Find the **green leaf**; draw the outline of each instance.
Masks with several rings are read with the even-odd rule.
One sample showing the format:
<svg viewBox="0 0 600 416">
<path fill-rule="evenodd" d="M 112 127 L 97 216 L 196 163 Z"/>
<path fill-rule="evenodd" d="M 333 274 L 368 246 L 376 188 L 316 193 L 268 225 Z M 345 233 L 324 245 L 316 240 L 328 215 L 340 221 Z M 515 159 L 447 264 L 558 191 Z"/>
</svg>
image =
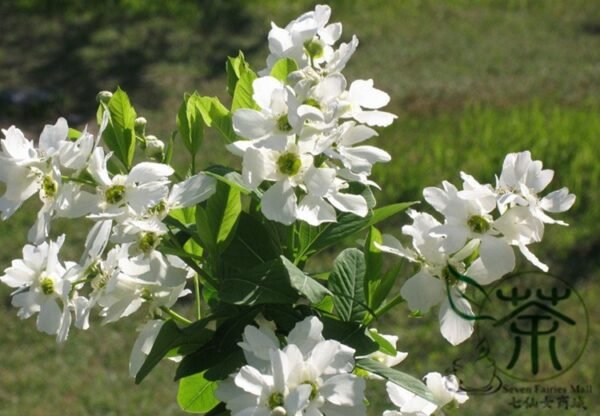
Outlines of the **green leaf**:
<svg viewBox="0 0 600 416">
<path fill-rule="evenodd" d="M 194 239 L 190 238 L 184 243 L 183 247 L 184 251 L 197 258 L 201 257 L 204 251 L 202 246 L 197 243 Z"/>
<path fill-rule="evenodd" d="M 418 201 L 414 201 L 410 202 L 398 203 L 385 206 L 374 210 L 372 215 L 369 220 L 367 226 L 375 225 L 384 220 L 400 212 L 404 211 L 413 205 L 419 203 Z"/>
<path fill-rule="evenodd" d="M 234 95 L 235 88 L 238 81 L 242 73 L 249 70 L 249 66 L 245 59 L 244 55 L 240 50 L 237 57 L 228 57 L 226 64 L 227 82 L 227 90 L 231 97 Z"/>
<path fill-rule="evenodd" d="M 206 247 L 214 251 L 220 253 L 226 248 L 233 234 L 239 216 L 241 212 L 241 198 L 240 193 L 237 189 L 222 182 L 217 182 L 216 190 L 215 194 L 208 199 L 205 208 L 197 205 L 196 212 L 196 220 L 197 232 L 200 238 Z"/>
<path fill-rule="evenodd" d="M 195 223 L 195 207 L 186 207 L 184 208 L 180 208 L 169 211 L 169 216 L 178 221 L 178 228 L 183 228 L 180 226 L 186 226 Z"/>
<path fill-rule="evenodd" d="M 276 304 L 268 304 L 270 305 L 265 305 L 261 308 L 261 312 L 267 320 L 274 322 L 279 332 L 288 333 L 293 330 L 297 323 L 309 316 L 313 316 L 314 312 L 310 307 L 306 305 Z"/>
<path fill-rule="evenodd" d="M 288 273 L 291 286 L 297 290 L 309 300 L 313 304 L 317 304 L 327 295 L 331 294 L 329 290 L 298 268 L 285 257 L 281 256 L 280 258 Z"/>
<path fill-rule="evenodd" d="M 245 108 L 256 109 L 260 108 L 256 104 L 253 98 L 253 82 L 258 76 L 249 68 L 241 73 L 235 88 L 232 103 L 231 112 L 233 113 L 238 109 Z"/>
<path fill-rule="evenodd" d="M 350 248 L 341 252 L 334 262 L 333 270 L 328 280 L 330 289 L 333 293 L 335 309 L 342 320 L 359 322 L 363 319 L 367 312 L 366 307 L 367 303 L 364 290 L 366 265 L 364 255 L 361 251 L 355 248 Z"/>
<path fill-rule="evenodd" d="M 244 212 L 241 212 L 237 228 L 232 240 L 222 256 L 223 262 L 232 268 L 240 270 L 246 270 L 271 260 L 278 259 L 281 254 L 281 250 L 271 238 L 266 228 L 259 220 Z"/>
<path fill-rule="evenodd" d="M 196 104 L 202 115 L 202 117 L 206 126 L 215 128 L 221 135 L 224 140 L 228 143 L 233 142 L 240 139 L 233 130 L 232 121 L 232 116 L 225 106 L 221 103 L 217 97 L 213 97 L 197 96 L 196 100 Z"/>
<path fill-rule="evenodd" d="M 229 410 L 226 407 L 225 403 L 221 402 L 221 403 L 212 409 L 212 410 L 205 414 L 205 416 L 230 416 L 231 414 Z"/>
<path fill-rule="evenodd" d="M 391 290 L 400 273 L 401 268 L 401 264 L 398 263 L 387 271 L 380 279 L 374 282 L 371 282 L 369 290 L 370 297 L 369 304 L 370 308 L 375 310 L 379 309 Z"/>
<path fill-rule="evenodd" d="M 167 320 L 162 326 L 156 338 L 152 348 L 148 356 L 140 369 L 136 375 L 135 380 L 136 384 L 139 384 L 149 373 L 167 354 L 170 350 L 178 345 L 180 333 L 179 328 L 173 320 Z"/>
<path fill-rule="evenodd" d="M 371 359 L 364 358 L 356 360 L 356 366 L 361 369 L 378 375 L 431 402 L 436 404 L 436 402 L 431 393 L 425 384 L 412 376 L 394 369 L 387 367 L 380 363 Z"/>
<path fill-rule="evenodd" d="M 298 298 L 298 292 L 291 285 L 288 271 L 279 258 L 257 266 L 249 270 L 239 270 L 231 272 L 224 276 L 219 294 L 220 299 L 224 302 L 240 305 L 244 305 L 251 306 L 259 304 L 272 303 L 294 303 Z"/>
<path fill-rule="evenodd" d="M 123 164 L 128 169 L 130 170 L 135 151 L 135 136 L 134 127 L 136 115 L 135 110 L 131 104 L 127 95 L 122 89 L 118 88 L 110 99 L 104 111 L 109 111 L 110 117 L 108 124 L 103 134 L 103 138 L 106 145 Z"/>
<path fill-rule="evenodd" d="M 156 338 L 149 354 L 146 358 L 142 366 L 136 375 L 135 381 L 138 385 L 150 372 L 171 350 L 184 347 L 189 348 L 190 345 L 194 345 L 196 349 L 207 343 L 214 335 L 214 331 L 204 328 L 210 322 L 209 318 L 196 322 L 183 330 L 179 329 L 174 320 L 167 320 L 161 328 Z"/>
<path fill-rule="evenodd" d="M 389 355 L 394 356 L 396 355 L 397 351 L 394 345 L 393 345 L 386 339 L 375 330 L 369 330 L 369 336 L 379 345 L 379 350 Z"/>
<path fill-rule="evenodd" d="M 241 212 L 241 201 L 240 192 L 235 188 L 227 185 L 221 182 L 217 182 L 215 195 L 209 200 L 206 207 L 209 217 L 214 221 L 215 229 L 216 242 L 221 249 L 230 238 Z"/>
<path fill-rule="evenodd" d="M 221 323 L 210 341 L 194 352 L 185 356 L 176 370 L 175 380 L 198 373 L 204 372 L 205 378 L 212 380 L 222 380 L 234 371 L 244 363 L 244 357 L 240 347 L 236 344 L 241 340 L 244 328 L 248 325 L 252 324 L 258 312 L 258 308 L 243 308 L 240 313 L 232 316 Z"/>
<path fill-rule="evenodd" d="M 289 74 L 297 70 L 298 70 L 298 66 L 295 60 L 288 58 L 282 58 L 275 63 L 272 68 L 270 75 L 275 78 L 285 83 L 287 78 Z"/>
<path fill-rule="evenodd" d="M 371 337 L 366 334 L 366 328 L 360 324 L 355 322 L 346 322 L 333 318 L 322 315 L 321 320 L 323 323 L 323 335 L 325 339 L 333 339 L 338 341 L 343 344 L 350 346 L 356 350 L 355 356 L 367 355 L 376 351 L 380 348 L 378 345 Z"/>
<path fill-rule="evenodd" d="M 198 96 L 194 94 L 195 95 L 186 95 L 179 109 L 176 120 L 179 134 L 185 146 L 193 158 L 201 146 L 204 136 L 204 120 L 199 107 Z"/>
<path fill-rule="evenodd" d="M 294 260 L 302 259 L 312 255 L 320 251 L 329 246 L 341 241 L 345 238 L 376 224 L 394 215 L 407 209 L 417 202 L 408 202 L 389 205 L 376 209 L 371 213 L 365 217 L 360 217 L 354 214 L 346 213 L 339 215 L 337 223 L 330 223 L 316 227 L 311 230 L 306 226 L 300 226 L 299 235 L 300 245 Z"/>
<path fill-rule="evenodd" d="M 79 130 L 69 127 L 68 132 L 68 136 L 66 137 L 70 140 L 75 141 L 81 136 L 82 133 Z"/>
<path fill-rule="evenodd" d="M 187 377 L 181 378 L 179 382 L 179 388 L 177 396 L 177 401 L 181 409 L 187 412 L 194 413 L 206 413 L 218 405 L 220 401 L 216 398 L 215 393 L 218 386 L 217 382 L 206 380 L 203 373 L 199 373 Z"/>
</svg>

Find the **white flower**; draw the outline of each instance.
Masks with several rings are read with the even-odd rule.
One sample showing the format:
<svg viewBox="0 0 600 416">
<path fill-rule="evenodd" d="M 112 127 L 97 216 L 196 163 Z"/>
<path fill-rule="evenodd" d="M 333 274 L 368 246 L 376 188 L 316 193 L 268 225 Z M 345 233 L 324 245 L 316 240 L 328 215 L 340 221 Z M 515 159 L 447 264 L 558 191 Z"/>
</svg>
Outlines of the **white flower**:
<svg viewBox="0 0 600 416">
<path fill-rule="evenodd" d="M 494 227 L 501 232 L 505 241 L 512 245 L 517 246 L 523 255 L 533 264 L 537 267 L 546 272 L 548 271 L 548 266 L 540 261 L 529 249 L 526 245 L 541 241 L 544 233 L 544 224 L 539 218 L 534 216 L 528 207 L 514 206 L 505 211 L 503 215 L 495 221 Z"/>
<path fill-rule="evenodd" d="M 308 67 L 312 69 L 329 73 L 339 72 L 343 69 L 358 45 L 358 41 L 355 36 L 349 44 L 342 43 L 336 51 L 333 46 L 339 39 L 342 33 L 342 27 L 341 23 L 328 24 L 331 13 L 330 7 L 326 5 L 317 5 L 314 11 L 307 12 L 291 22 L 285 28 L 281 28 L 272 22 L 272 28 L 268 36 L 270 54 L 267 59 L 267 68 L 259 73 L 264 74 L 269 73 L 273 65 L 281 58 L 290 58 L 295 60 L 301 69 Z"/>
<path fill-rule="evenodd" d="M 149 206 L 143 214 L 136 217 L 132 217 L 129 219 L 142 219 L 155 218 L 162 221 L 172 210 L 193 206 L 210 198 L 214 193 L 216 189 L 216 179 L 213 178 L 203 173 L 198 173 L 178 183 L 172 185 L 168 195 L 153 206 Z"/>
<path fill-rule="evenodd" d="M 449 403 L 454 402 L 458 404 L 462 404 L 468 400 L 468 396 L 466 392 L 460 390 L 460 386 L 457 377 L 453 375 L 443 376 L 439 373 L 435 372 L 431 372 L 424 377 L 427 387 L 431 392 L 438 406 L 442 407 Z"/>
<path fill-rule="evenodd" d="M 129 251 L 130 256 L 134 256 L 142 254 L 149 255 L 157 248 L 161 241 L 163 235 L 168 234 L 168 228 L 159 218 L 152 216 L 147 218 L 131 217 L 126 219 L 115 228 L 115 233 L 112 240 L 117 243 L 127 243 L 127 247 Z"/>
<path fill-rule="evenodd" d="M 279 342 L 270 329 L 263 326 L 259 329 L 246 328 L 243 341 L 240 345 L 251 362 L 259 364 L 261 370 L 249 364 L 218 387 L 217 397 L 226 402 L 227 407 L 234 415 L 253 414 L 308 415 L 333 414 L 364 415 L 366 410 L 363 403 L 365 382 L 351 373 L 354 367 L 354 350 L 336 341 L 324 340 L 322 336 L 322 323 L 315 317 L 309 317 L 297 324 L 287 337 L 287 347 L 280 349 Z"/>
<path fill-rule="evenodd" d="M 12 260 L 12 266 L 6 269 L 4 275 L 0 276 L 0 281 L 17 290 L 13 292 L 12 305 L 19 308 L 18 315 L 21 319 L 26 319 L 38 312 L 37 329 L 43 332 L 57 335 L 57 341 L 61 342 L 66 339 L 71 322 L 71 314 L 69 308 L 69 294 L 71 287 L 71 282 L 65 278 L 65 266 L 58 260 L 58 253 L 64 241 L 64 235 L 56 241 L 45 242 L 39 245 L 25 245 L 23 249 L 23 259 Z"/>
<path fill-rule="evenodd" d="M 464 260 L 470 256 L 477 247 L 478 242 L 473 240 L 459 251 L 450 255 L 443 250 L 444 242 L 443 237 L 433 234 L 431 231 L 441 225 L 432 215 L 409 210 L 408 214 L 413 218 L 413 225 L 403 226 L 403 233 L 409 235 L 413 238 L 413 249 L 406 248 L 396 239 L 389 235 L 384 235 L 382 244 L 376 246 L 383 251 L 406 258 L 411 261 L 421 264 L 421 269 L 404 283 L 400 292 L 403 298 L 407 300 L 409 308 L 414 311 L 425 312 L 437 304 L 441 304 L 439 314 L 441 334 L 453 345 L 457 345 L 471 336 L 473 332 L 474 321 L 466 319 L 456 313 L 455 308 L 467 316 L 473 316 L 473 312 L 468 301 L 461 295 L 465 288 L 465 284 L 454 280 L 449 270 L 449 265 L 471 277 L 471 267 L 465 271 Z M 478 275 L 472 277 L 478 282 Z"/>
<path fill-rule="evenodd" d="M 391 113 L 378 110 L 388 104 L 390 99 L 389 95 L 383 91 L 373 87 L 373 80 L 356 80 L 350 86 L 349 90 L 344 96 L 341 101 L 345 101 L 347 109 L 344 113 L 344 117 L 350 117 L 361 123 L 373 126 L 385 127 L 390 125 L 397 116 Z"/>
<path fill-rule="evenodd" d="M 513 250 L 507 242 L 494 227 L 494 220 L 490 213 L 495 207 L 495 198 L 494 193 L 490 186 L 483 186 L 478 183 L 470 176 L 462 173 L 464 184 L 464 191 L 458 191 L 456 187 L 448 182 L 443 181 L 443 188 L 431 187 L 425 188 L 423 195 L 428 203 L 445 216 L 445 223 L 432 229 L 431 232 L 444 238 L 444 250 L 451 254 L 463 248 L 468 241 L 479 241 L 479 256 L 484 267 L 480 270 L 485 273 L 476 277 L 486 284 L 496 280 L 515 268 L 515 258 Z"/>
<path fill-rule="evenodd" d="M 255 189 L 265 180 L 276 182 L 263 194 L 261 209 L 266 218 L 285 224 L 292 224 L 297 217 L 297 199 L 294 188 L 302 183 L 303 174 L 313 164 L 313 157 L 309 154 L 304 152 L 292 142 L 283 151 L 279 151 L 263 148 L 250 148 L 245 151 L 242 166 L 242 174 L 245 182 L 251 189 Z"/>
<path fill-rule="evenodd" d="M 392 382 L 386 382 L 386 388 L 389 397 L 393 404 L 397 406 L 399 410 L 387 411 L 383 412 L 383 416 L 429 416 L 438 408 L 437 404 L 430 401 L 415 394 Z"/>
<path fill-rule="evenodd" d="M 497 178 L 498 208 L 502 213 L 512 206 L 528 206 L 534 217 L 545 223 L 564 225 L 568 224 L 549 217 L 545 212 L 556 213 L 564 212 L 571 208 L 576 199 L 574 194 L 570 194 L 566 187 L 553 192 L 540 199 L 538 194 L 546 188 L 554 176 L 554 171 L 549 169 L 542 170 L 542 161 L 532 161 L 530 151 L 508 154 L 505 158 L 501 175 Z"/>
<path fill-rule="evenodd" d="M 297 133 L 302 126 L 302 120 L 296 116 L 296 110 L 298 106 L 293 90 L 271 76 L 266 76 L 253 80 L 253 98 L 260 110 L 244 108 L 236 110 L 233 115 L 233 128 L 236 134 L 252 141 L 239 141 L 227 147 L 232 151 L 237 154 L 251 143 L 256 146 L 264 146 L 274 149 L 280 150 L 286 146 L 288 136 Z"/>
<path fill-rule="evenodd" d="M 399 409 L 399 411 L 384 411 L 383 416 L 417 416 L 430 415 L 438 409 L 443 407 L 449 403 L 454 402 L 457 404 L 462 404 L 468 400 L 468 395 L 460 389 L 458 380 L 454 375 L 444 376 L 436 372 L 431 372 L 424 377 L 428 390 L 431 392 L 434 402 L 428 400 L 411 392 L 400 386 L 392 382 L 386 382 L 386 389 L 391 400 Z"/>
<path fill-rule="evenodd" d="M 199 173 L 173 185 L 166 200 L 166 204 L 167 212 L 174 209 L 189 207 L 197 204 L 210 198 L 214 193 L 216 189 L 216 179 L 213 178 L 203 173 Z"/>
<path fill-rule="evenodd" d="M 261 208 L 266 218 L 285 224 L 291 224 L 298 218 L 312 225 L 336 221 L 336 216 L 334 207 L 344 212 L 350 212 L 363 217 L 368 213 L 367 203 L 364 197 L 341 192 L 349 186 L 345 181 L 336 177 L 336 169 L 325 167 L 313 167 L 313 156 L 306 151 L 303 141 L 297 145 L 290 141 L 284 151 L 279 151 L 263 148 L 248 148 L 244 154 L 242 169 L 242 175 L 246 183 L 250 188 L 255 189 L 265 180 L 276 182 L 263 194 Z M 299 202 L 295 190 L 298 186 L 305 194 Z"/>
<path fill-rule="evenodd" d="M 333 206 L 343 212 L 351 212 L 358 216 L 363 217 L 367 215 L 368 211 L 368 207 L 366 201 L 363 196 L 339 192 L 348 186 L 346 182 L 336 177 L 336 169 L 323 167 L 319 168 L 312 166 L 306 170 L 303 179 L 307 194 L 302 199 L 298 207 L 297 214 L 297 218 L 310 224 L 316 226 L 324 222 L 336 222 L 336 216 Z"/>
<path fill-rule="evenodd" d="M 151 162 L 143 162 L 135 165 L 127 175 L 119 174 L 111 177 L 106 166 L 111 154 L 105 157 L 102 147 L 97 147 L 94 151 L 90 163 L 89 170 L 98 184 L 96 197 L 97 203 L 97 212 L 93 213 L 95 217 L 116 217 L 128 214 L 130 210 L 139 215 L 143 213 L 149 208 L 156 205 L 167 196 L 169 191 L 168 186 L 169 182 L 168 178 L 174 171 L 170 166 Z"/>
<path fill-rule="evenodd" d="M 353 122 L 346 122 L 340 126 L 335 133 L 330 136 L 336 145 L 325 149 L 324 153 L 331 158 L 340 160 L 345 168 L 356 174 L 363 174 L 370 175 L 372 167 L 375 163 L 382 162 L 387 162 L 391 160 L 391 156 L 383 150 L 373 146 L 365 145 L 355 145 L 377 135 L 376 131 L 366 126 L 361 125 L 357 125 Z"/>
<path fill-rule="evenodd" d="M 26 139 L 21 131 L 12 125 L 9 129 L 3 131 L 5 138 L 0 141 L 2 149 L 0 153 L 0 181 L 4 182 L 6 189 L 4 194 L 0 199 L 0 211 L 2 211 L 2 219 L 6 220 L 20 207 L 22 203 L 41 190 L 41 196 L 55 196 L 58 190 L 58 185 L 52 163 L 43 156 L 43 150 L 38 151 L 30 140 Z"/>
</svg>

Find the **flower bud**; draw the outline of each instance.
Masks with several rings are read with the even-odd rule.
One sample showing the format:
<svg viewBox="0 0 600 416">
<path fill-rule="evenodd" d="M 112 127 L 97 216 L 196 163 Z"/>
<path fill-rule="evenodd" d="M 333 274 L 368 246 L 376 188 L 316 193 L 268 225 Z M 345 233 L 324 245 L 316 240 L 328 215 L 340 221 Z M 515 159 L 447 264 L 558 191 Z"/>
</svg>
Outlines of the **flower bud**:
<svg viewBox="0 0 600 416">
<path fill-rule="evenodd" d="M 145 135 L 145 129 L 147 122 L 147 120 L 143 117 L 137 117 L 134 122 L 134 128 L 136 135 L 137 135 L 143 138 Z"/>
<path fill-rule="evenodd" d="M 97 94 L 96 99 L 98 103 L 108 103 L 108 101 L 112 98 L 113 94 L 109 91 L 101 91 Z"/>
<path fill-rule="evenodd" d="M 145 137 L 146 146 L 144 150 L 147 157 L 153 159 L 158 160 L 162 160 L 164 153 L 164 143 L 155 136 L 153 135 L 149 135 Z"/>
</svg>

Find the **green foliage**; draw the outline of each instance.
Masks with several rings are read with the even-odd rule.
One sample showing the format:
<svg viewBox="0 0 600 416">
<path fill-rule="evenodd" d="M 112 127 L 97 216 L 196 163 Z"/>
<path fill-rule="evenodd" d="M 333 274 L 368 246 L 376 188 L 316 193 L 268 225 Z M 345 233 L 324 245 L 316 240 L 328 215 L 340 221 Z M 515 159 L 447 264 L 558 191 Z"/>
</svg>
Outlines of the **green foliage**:
<svg viewBox="0 0 600 416">
<path fill-rule="evenodd" d="M 398 2 L 381 7 L 377 0 L 367 0 L 366 5 L 335 3 L 335 19 L 349 20 L 344 33 L 358 32 L 362 41 L 378 44 L 378 48 L 360 49 L 367 63 L 349 68 L 354 74 L 364 73 L 365 64 L 372 68 L 395 66 L 404 70 L 375 77 L 393 98 L 391 111 L 401 113 L 401 119 L 379 139 L 394 157 L 394 164 L 375 169 L 376 181 L 382 185 L 379 202 L 420 199 L 422 186 L 435 185 L 459 168 L 480 177 L 498 171 L 503 153 L 528 149 L 558 173 L 554 183 L 568 186 L 579 196 L 573 212 L 566 216 L 571 225 L 559 239 L 549 234 L 550 252 L 556 263 L 570 257 L 580 265 L 592 263 L 594 242 L 598 229 L 598 169 L 595 144 L 600 133 L 598 105 L 588 99 L 598 95 L 593 62 L 597 60 L 597 37 L 584 33 L 585 22 L 593 20 L 593 2 L 477 2 Z M 108 331 L 72 339 L 67 348 L 82 349 L 87 341 L 97 360 L 86 360 L 85 368 L 75 361 L 61 367 L 61 358 L 47 357 L 53 347 L 39 338 L 27 343 L 29 352 L 37 348 L 44 361 L 32 367 L 30 357 L 19 361 L 20 347 L 30 337 L 4 313 L 7 370 L 0 393 L 0 401 L 8 413 L 17 408 L 20 392 L 35 389 L 45 407 L 32 409 L 31 414 L 50 414 L 64 406 L 47 406 L 59 400 L 70 406 L 73 392 L 84 393 L 72 373 L 91 374 L 96 366 L 94 395 L 86 398 L 89 404 L 72 411 L 80 414 L 132 413 L 126 402 L 138 413 L 150 413 L 159 407 L 167 413 L 167 405 L 154 404 L 163 391 L 169 392 L 168 383 L 156 385 L 149 396 L 129 400 L 143 389 L 125 394 L 112 379 L 122 372 L 122 364 L 111 371 L 111 383 L 105 382 L 106 371 L 118 358 L 112 351 L 129 348 Z M 251 268 L 276 259 L 282 254 L 282 245 L 273 232 L 251 214 L 242 212 L 223 257 L 237 269 Z M 168 47 L 163 50 L 168 64 L 150 62 L 151 56 L 144 52 L 145 66 L 137 76 L 145 82 L 151 78 L 165 93 L 164 101 L 147 105 L 158 113 L 160 104 L 168 108 L 182 89 L 172 88 L 173 78 L 188 88 L 198 88 L 198 72 L 204 73 L 181 47 Z M 187 21 L 202 7 L 167 0 L 152 5 L 129 1 L 111 2 L 110 9 L 126 32 L 116 31 L 120 39 L 131 38 L 132 32 L 154 34 L 161 28 L 174 28 L 172 21 L 163 27 L 155 18 L 136 24 L 123 24 L 121 15 L 157 16 L 165 13 Z M 405 344 L 415 341 L 432 347 L 417 349 L 410 363 L 415 374 L 425 373 L 424 362 L 442 368 L 450 359 L 435 352 L 445 347 L 439 341 L 437 317 L 433 317 L 402 335 Z M 325 231 L 296 224 L 297 269 L 309 258 L 319 266 L 326 264 L 327 248 L 353 237 L 352 232 L 323 247 L 312 243 Z M 369 308 L 383 304 L 396 279 L 400 265 L 376 275 L 369 255 L 378 256 L 369 243 L 364 250 Z M 124 51 L 118 51 L 117 59 L 97 59 L 99 45 L 110 30 L 92 34 L 91 44 L 70 53 L 78 61 L 95 63 L 80 73 L 98 78 L 96 66 L 108 61 L 123 62 Z M 227 109 L 209 98 L 204 114 L 227 141 L 236 140 Z M 271 0 L 247 3 L 249 8 L 265 7 L 277 15 L 272 19 L 280 24 L 309 6 L 307 1 L 285 7 Z M 58 15 L 69 12 L 83 23 L 90 19 L 88 12 L 107 13 L 102 9 L 74 0 L 52 6 Z M 352 329 L 363 342 L 364 328 L 355 323 L 324 319 L 327 338 L 333 338 L 337 327 L 340 339 Z M 193 36 L 197 22 L 186 34 L 167 34 L 161 42 L 180 42 L 194 46 L 220 43 L 200 32 L 200 42 Z M 230 356 L 220 354 L 236 344 L 228 340 L 226 348 L 205 349 L 185 362 L 227 361 Z M 217 153 L 209 132 L 199 159 L 214 162 Z M 571 382 L 594 379 L 588 367 L 571 371 Z M 33 35 L 42 25 L 23 24 L 32 35 L 52 41 L 50 30 Z M 44 393 L 53 378 L 64 388 L 62 396 Z M 203 90 L 215 91 L 222 79 L 200 79 Z M 28 0 L 19 2 L 30 13 L 46 1 Z M 236 171 L 214 176 L 234 187 Z M 157 380 L 162 368 L 155 368 L 145 384 Z M 594 286 L 583 281 L 593 306 Z M 143 83 L 137 91 L 127 88 L 134 98 L 142 90 L 153 90 Z M 242 33 L 248 39 L 264 37 L 264 32 Z M 230 328 L 231 321 L 223 317 L 216 327 Z M 45 69 L 50 66 L 33 61 L 26 66 Z M 238 76 L 227 86 L 232 95 Z M 405 319 L 404 310 L 389 321 Z M 398 322 L 388 323 L 390 331 L 397 331 Z M 488 409 L 486 414 L 497 414 L 501 408 Z M 60 30 L 59 42 L 63 42 L 62 26 L 53 22 Z M 185 353 L 202 349 L 200 342 Z M 172 123 L 164 122 L 160 129 L 170 129 Z M 531 97 L 541 97 L 542 101 L 530 103 Z M 7 30 L 6 42 L 15 43 Z M 80 3 L 75 14 L 70 5 Z M 290 321 L 301 319 L 297 315 L 290 315 Z M 137 46 L 148 43 L 133 39 Z M 177 62 L 177 53 L 185 58 Z M 254 312 L 243 310 L 241 316 Z M 487 411 L 477 408 L 477 415 Z M 372 231 L 366 241 L 374 239 Z"/>
<path fill-rule="evenodd" d="M 288 58 L 282 58 L 275 63 L 272 68 L 270 75 L 279 80 L 285 83 L 289 74 L 297 70 L 298 70 L 298 66 L 296 62 L 292 59 Z"/>
<path fill-rule="evenodd" d="M 179 109 L 176 120 L 179 133 L 182 141 L 194 160 L 197 153 L 202 143 L 204 136 L 204 126 L 205 124 L 199 106 L 199 96 L 195 95 L 186 95 Z"/>
<path fill-rule="evenodd" d="M 210 320 L 201 320 L 196 322 L 183 330 L 181 330 L 173 320 L 167 320 L 162 326 L 149 354 L 135 378 L 136 383 L 140 383 L 151 371 L 170 351 L 178 349 L 183 353 L 190 349 L 194 350 L 198 346 L 202 346 L 213 337 L 214 332 L 205 328 Z"/>
<path fill-rule="evenodd" d="M 196 209 L 196 231 L 204 245 L 212 254 L 217 255 L 224 251 L 234 234 L 235 227 L 241 212 L 241 198 L 239 190 L 222 182 L 217 182 L 216 192 L 208 201 L 205 207 L 199 206 Z"/>
<path fill-rule="evenodd" d="M 182 410 L 191 413 L 205 413 L 211 410 L 220 402 L 215 396 L 215 391 L 218 385 L 216 382 L 204 379 L 204 373 L 198 373 L 179 380 L 179 388 L 177 396 L 177 401 Z"/>
<path fill-rule="evenodd" d="M 253 95 L 253 90 L 252 83 L 257 77 L 256 73 L 252 70 L 245 60 L 244 56 L 241 52 L 236 58 L 229 57 L 227 63 L 228 85 L 228 90 L 233 92 L 233 96 L 231 110 L 233 112 L 238 109 L 245 108 L 257 109 L 258 108 L 252 97 Z"/>
<path fill-rule="evenodd" d="M 281 256 L 280 258 L 284 266 L 287 270 L 291 286 L 308 299 L 313 304 L 317 304 L 322 301 L 326 295 L 331 295 L 330 291 L 322 285 L 299 269 L 285 257 Z"/>
<path fill-rule="evenodd" d="M 386 379 L 395 383 L 409 391 L 434 403 L 436 403 L 431 393 L 421 381 L 409 375 L 394 369 L 388 367 L 374 360 L 365 358 L 357 360 L 356 365 L 359 368 L 378 375 Z"/>
<path fill-rule="evenodd" d="M 359 250 L 355 248 L 349 248 L 341 252 L 334 262 L 333 269 L 328 280 L 333 294 L 334 303 L 337 314 L 343 321 L 350 321 L 361 322 L 366 314 L 366 310 L 367 300 L 365 294 L 365 278 L 366 266 L 364 254 Z"/>
<path fill-rule="evenodd" d="M 227 91 L 230 96 L 234 96 L 236 86 L 238 81 L 242 75 L 246 72 L 250 70 L 249 64 L 246 62 L 245 57 L 242 51 L 239 51 L 237 57 L 228 57 L 226 63 L 227 85 Z"/>
<path fill-rule="evenodd" d="M 228 144 L 238 139 L 233 130 L 231 113 L 226 109 L 217 97 L 205 97 L 194 94 L 195 98 L 194 100 L 197 110 L 201 113 L 205 126 L 216 128 L 215 129 Z"/>
<path fill-rule="evenodd" d="M 104 142 L 128 171 L 131 167 L 135 151 L 136 141 L 134 127 L 136 115 L 135 110 L 131 104 L 128 95 L 118 87 L 116 91 L 112 96 L 107 104 L 101 104 L 100 115 L 103 112 L 108 111 L 110 115 L 109 121 L 103 136 Z"/>
<path fill-rule="evenodd" d="M 312 227 L 304 223 L 299 224 L 297 233 L 294 238 L 296 239 L 294 256 L 296 262 L 304 261 L 308 257 L 334 244 L 338 243 L 347 237 L 361 231 L 409 208 L 414 202 L 402 203 L 394 204 L 376 209 L 370 213 L 365 217 L 360 217 L 354 214 L 346 213 L 339 215 L 336 223 L 329 223 L 316 227 Z"/>
</svg>

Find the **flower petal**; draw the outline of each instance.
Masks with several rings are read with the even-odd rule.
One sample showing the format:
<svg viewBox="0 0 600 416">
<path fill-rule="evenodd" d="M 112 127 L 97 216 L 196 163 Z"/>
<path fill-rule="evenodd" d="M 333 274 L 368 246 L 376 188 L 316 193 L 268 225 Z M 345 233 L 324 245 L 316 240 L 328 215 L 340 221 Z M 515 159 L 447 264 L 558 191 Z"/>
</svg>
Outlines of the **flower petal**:
<svg viewBox="0 0 600 416">
<path fill-rule="evenodd" d="M 444 338 L 449 341 L 452 345 L 458 345 L 470 337 L 474 330 L 474 320 L 468 320 L 462 317 L 455 312 L 450 304 L 448 298 L 445 298 L 441 305 L 439 313 L 440 327 L 441 332 Z M 468 301 L 457 294 L 455 290 L 451 290 L 451 294 L 453 303 L 458 310 L 467 315 L 473 316 L 473 312 Z"/>
<path fill-rule="evenodd" d="M 434 277 L 424 269 L 423 269 L 406 281 L 402 287 L 400 293 L 403 298 L 407 301 L 409 308 L 413 311 L 427 312 L 433 306 L 438 304 L 444 299 L 445 293 L 445 288 L 443 283 L 438 279 Z"/>
<path fill-rule="evenodd" d="M 261 209 L 266 218 L 287 225 L 289 225 L 293 223 L 297 217 L 297 199 L 294 190 L 289 181 L 285 180 L 277 182 L 268 189 L 263 195 Z"/>
</svg>

